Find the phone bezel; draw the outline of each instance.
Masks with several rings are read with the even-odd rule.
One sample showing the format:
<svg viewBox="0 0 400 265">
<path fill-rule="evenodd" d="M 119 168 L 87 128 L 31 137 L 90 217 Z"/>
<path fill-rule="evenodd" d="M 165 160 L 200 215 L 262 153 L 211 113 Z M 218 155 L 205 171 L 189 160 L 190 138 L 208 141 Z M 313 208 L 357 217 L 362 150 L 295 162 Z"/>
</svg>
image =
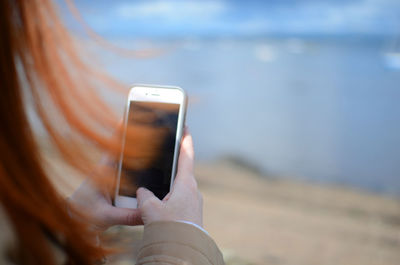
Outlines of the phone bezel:
<svg viewBox="0 0 400 265">
<path fill-rule="evenodd" d="M 122 167 L 123 155 L 125 144 L 126 131 L 128 115 L 131 101 L 152 102 L 173 103 L 180 104 L 178 118 L 176 138 L 174 150 L 173 165 L 171 175 L 170 190 L 171 190 L 176 173 L 180 147 L 182 137 L 185 123 L 187 103 L 187 97 L 185 92 L 182 88 L 173 86 L 146 85 L 140 84 L 131 86 L 129 93 L 124 114 L 123 125 L 124 126 L 123 131 L 121 152 L 118 163 L 117 175 L 115 188 L 114 205 L 118 207 L 127 208 L 137 208 L 137 199 L 132 197 L 124 196 L 119 195 L 120 180 Z"/>
</svg>

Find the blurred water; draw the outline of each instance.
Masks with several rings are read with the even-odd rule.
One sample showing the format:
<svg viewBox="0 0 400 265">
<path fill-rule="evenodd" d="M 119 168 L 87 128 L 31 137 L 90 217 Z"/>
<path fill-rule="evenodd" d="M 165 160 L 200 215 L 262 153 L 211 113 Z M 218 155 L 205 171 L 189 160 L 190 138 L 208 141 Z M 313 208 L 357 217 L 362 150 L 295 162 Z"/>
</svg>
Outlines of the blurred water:
<svg viewBox="0 0 400 265">
<path fill-rule="evenodd" d="M 347 185 L 400 195 L 400 73 L 386 67 L 384 57 L 386 41 L 364 38 L 328 39 L 281 39 L 232 40 L 190 40 L 180 43 L 176 49 L 164 55 L 144 60 L 125 59 L 102 52 L 100 58 L 114 75 L 128 83 L 149 83 L 177 85 L 187 90 L 193 101 L 189 108 L 187 122 L 194 136 L 197 158 L 201 160 L 212 160 L 228 155 L 240 157 L 258 166 L 267 174 L 277 176 Z M 131 46 L 131 41 L 119 41 L 123 45 Z"/>
</svg>

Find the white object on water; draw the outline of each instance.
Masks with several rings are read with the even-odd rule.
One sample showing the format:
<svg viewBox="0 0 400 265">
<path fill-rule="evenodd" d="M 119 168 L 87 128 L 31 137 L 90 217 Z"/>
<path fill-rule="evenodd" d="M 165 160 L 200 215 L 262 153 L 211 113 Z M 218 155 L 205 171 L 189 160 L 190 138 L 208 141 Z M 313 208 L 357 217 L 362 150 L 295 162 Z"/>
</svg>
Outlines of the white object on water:
<svg viewBox="0 0 400 265">
<path fill-rule="evenodd" d="M 276 58 L 276 53 L 272 46 L 266 44 L 262 44 L 255 47 L 254 54 L 255 52 L 255 57 L 259 60 L 265 62 L 271 62 L 275 60 Z"/>
</svg>

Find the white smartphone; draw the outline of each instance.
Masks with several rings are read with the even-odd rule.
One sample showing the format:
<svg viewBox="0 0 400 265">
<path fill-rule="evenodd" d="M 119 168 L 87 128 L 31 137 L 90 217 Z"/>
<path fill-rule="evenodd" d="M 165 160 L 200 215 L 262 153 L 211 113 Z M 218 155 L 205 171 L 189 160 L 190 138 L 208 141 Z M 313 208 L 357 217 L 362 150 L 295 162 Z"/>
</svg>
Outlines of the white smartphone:
<svg viewBox="0 0 400 265">
<path fill-rule="evenodd" d="M 136 191 L 139 187 L 145 187 L 154 193 L 159 199 L 163 199 L 167 195 L 171 188 L 176 174 L 181 140 L 183 135 L 187 104 L 187 96 L 183 89 L 178 87 L 147 85 L 134 85 L 129 92 L 125 114 L 124 115 L 122 147 L 118 165 L 116 185 L 114 200 L 115 206 L 125 208 L 137 208 Z"/>
</svg>

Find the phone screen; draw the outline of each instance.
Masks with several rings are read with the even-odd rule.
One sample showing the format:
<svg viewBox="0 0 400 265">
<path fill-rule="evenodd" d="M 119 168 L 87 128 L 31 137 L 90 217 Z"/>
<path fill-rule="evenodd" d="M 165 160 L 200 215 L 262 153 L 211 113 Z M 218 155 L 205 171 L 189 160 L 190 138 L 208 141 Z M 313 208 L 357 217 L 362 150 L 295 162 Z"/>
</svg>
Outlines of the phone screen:
<svg viewBox="0 0 400 265">
<path fill-rule="evenodd" d="M 170 189 L 172 170 L 173 166 L 179 110 L 180 106 L 179 104 L 152 102 L 131 101 L 129 106 L 125 136 L 124 153 L 121 168 L 119 195 L 136 198 L 136 190 L 140 187 L 144 187 L 152 191 L 159 199 L 163 199 Z"/>
</svg>

